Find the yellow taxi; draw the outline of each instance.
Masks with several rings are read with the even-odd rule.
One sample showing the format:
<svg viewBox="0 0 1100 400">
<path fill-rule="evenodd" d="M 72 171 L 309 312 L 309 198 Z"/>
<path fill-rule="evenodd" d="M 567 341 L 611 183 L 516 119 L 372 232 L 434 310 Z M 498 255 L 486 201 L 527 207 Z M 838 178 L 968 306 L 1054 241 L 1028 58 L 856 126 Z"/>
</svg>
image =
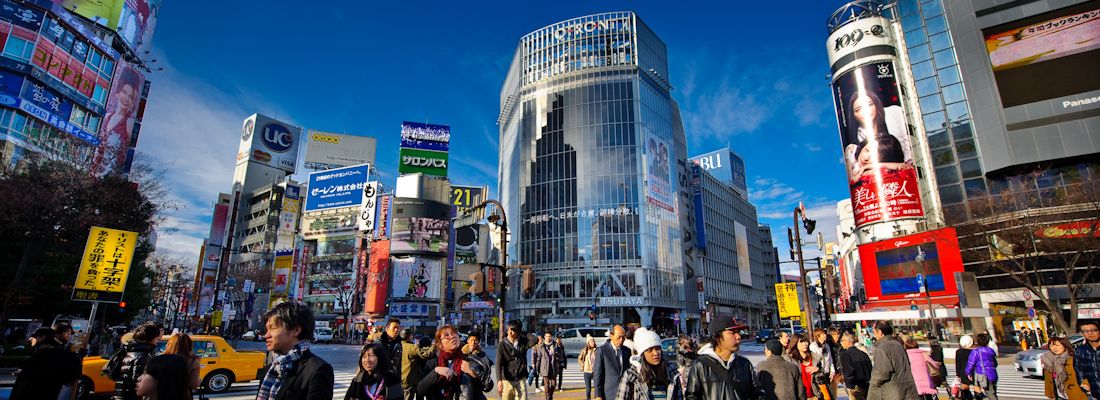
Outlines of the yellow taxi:
<svg viewBox="0 0 1100 400">
<path fill-rule="evenodd" d="M 234 382 L 243 382 L 262 379 L 265 371 L 265 353 L 256 351 L 237 351 L 221 337 L 206 335 L 190 335 L 193 342 L 193 353 L 200 358 L 200 376 L 207 393 L 221 393 L 227 391 Z M 84 357 L 82 375 L 78 391 L 78 398 L 86 398 L 91 394 L 108 394 L 114 391 L 114 382 L 102 371 L 109 359 L 99 356 Z M 158 346 L 157 353 L 163 352 L 169 336 L 163 336 Z"/>
</svg>

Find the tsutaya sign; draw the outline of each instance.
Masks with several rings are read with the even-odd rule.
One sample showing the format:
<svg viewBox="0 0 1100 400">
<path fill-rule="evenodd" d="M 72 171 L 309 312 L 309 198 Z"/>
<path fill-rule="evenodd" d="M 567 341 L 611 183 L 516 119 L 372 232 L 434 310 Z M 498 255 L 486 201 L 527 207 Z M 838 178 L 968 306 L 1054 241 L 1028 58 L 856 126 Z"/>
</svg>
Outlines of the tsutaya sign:
<svg viewBox="0 0 1100 400">
<path fill-rule="evenodd" d="M 598 31 L 619 32 L 630 30 L 630 18 L 615 18 L 617 19 L 599 20 L 595 20 L 573 23 L 559 27 L 554 32 L 554 38 L 560 41 L 566 41 L 575 39 L 586 36 Z"/>
</svg>

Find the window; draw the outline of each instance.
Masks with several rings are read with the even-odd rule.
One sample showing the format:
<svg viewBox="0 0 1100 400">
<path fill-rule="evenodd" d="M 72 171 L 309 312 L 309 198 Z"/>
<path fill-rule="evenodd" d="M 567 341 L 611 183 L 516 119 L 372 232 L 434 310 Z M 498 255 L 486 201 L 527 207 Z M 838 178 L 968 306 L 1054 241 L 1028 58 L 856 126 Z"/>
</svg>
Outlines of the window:
<svg viewBox="0 0 1100 400">
<path fill-rule="evenodd" d="M 94 88 L 92 96 L 92 100 L 98 104 L 104 105 L 107 97 L 108 92 L 106 88 L 102 86 L 97 84 Z"/>
<path fill-rule="evenodd" d="M 90 132 L 98 132 L 100 121 L 100 117 L 90 113 L 78 106 L 74 106 L 71 115 L 70 122 L 79 126 Z"/>
<path fill-rule="evenodd" d="M 959 102 L 965 100 L 965 96 L 963 88 L 961 83 L 956 84 L 943 87 L 944 102 L 948 104 Z"/>
<path fill-rule="evenodd" d="M 939 92 L 939 86 L 935 77 L 930 77 L 916 82 L 917 91 L 918 95 L 923 96 L 928 96 Z"/>
<path fill-rule="evenodd" d="M 919 101 L 921 112 L 925 114 L 942 110 L 942 105 L 940 101 L 940 96 L 936 94 L 925 96 L 920 98 Z"/>
<path fill-rule="evenodd" d="M 905 33 L 906 46 L 915 46 L 927 43 L 927 37 L 923 29 L 918 29 Z"/>
<path fill-rule="evenodd" d="M 941 81 L 943 85 L 948 85 L 960 82 L 961 80 L 959 75 L 959 71 L 957 66 L 951 66 L 949 67 L 940 69 L 938 73 Z"/>
<path fill-rule="evenodd" d="M 29 62 L 33 55 L 34 47 L 34 43 L 12 35 L 13 36 L 9 36 L 5 46 L 3 55 L 11 58 L 25 62 Z"/>
<path fill-rule="evenodd" d="M 939 191 L 942 203 L 947 204 L 961 203 L 963 200 L 963 196 L 962 189 L 957 185 L 949 185 L 945 186 L 940 186 Z"/>
<path fill-rule="evenodd" d="M 924 125 L 926 130 L 934 130 L 943 129 L 945 126 L 945 117 L 943 112 L 935 112 L 924 115 Z"/>
<path fill-rule="evenodd" d="M 909 53 L 912 63 L 918 63 L 926 61 L 931 58 L 931 54 L 927 45 L 921 45 L 910 48 Z"/>
<path fill-rule="evenodd" d="M 952 104 L 947 105 L 947 116 L 948 120 L 953 121 L 958 121 L 969 117 L 968 110 L 965 102 L 959 102 Z"/>
<path fill-rule="evenodd" d="M 934 34 L 946 31 L 947 29 L 946 22 L 943 16 L 939 16 L 925 19 L 925 23 L 926 27 L 929 34 Z"/>
<path fill-rule="evenodd" d="M 943 32 L 938 34 L 931 36 L 930 40 L 932 49 L 934 51 L 939 51 L 947 49 L 951 47 L 951 41 L 949 33 Z"/>
<path fill-rule="evenodd" d="M 932 151 L 932 161 L 935 166 L 941 166 L 950 165 L 954 163 L 954 155 L 950 147 L 946 147 Z"/>
<path fill-rule="evenodd" d="M 918 81 L 932 76 L 935 70 L 931 62 L 927 61 L 919 63 L 913 65 L 913 70 L 914 78 Z"/>
<path fill-rule="evenodd" d="M 933 57 L 937 67 L 941 68 L 953 65 L 957 64 L 956 63 L 954 54 L 953 49 L 948 49 L 934 53 Z"/>
<path fill-rule="evenodd" d="M 969 178 L 980 177 L 982 173 L 979 160 L 977 159 L 970 159 L 966 160 L 962 160 L 959 164 L 962 174 L 964 178 Z"/>
<path fill-rule="evenodd" d="M 934 0 L 927 3 L 922 4 L 922 9 L 924 17 L 929 17 L 941 15 L 943 14 L 943 10 L 942 5 L 939 0 Z"/>
<path fill-rule="evenodd" d="M 960 159 L 965 159 L 970 158 L 977 157 L 976 147 L 972 140 L 964 140 L 966 141 L 961 141 L 956 144 L 956 150 Z"/>
<path fill-rule="evenodd" d="M 958 183 L 960 179 L 959 178 L 957 171 L 954 165 L 949 165 L 949 166 L 938 168 L 936 168 L 936 177 L 938 184 L 951 184 Z"/>
</svg>

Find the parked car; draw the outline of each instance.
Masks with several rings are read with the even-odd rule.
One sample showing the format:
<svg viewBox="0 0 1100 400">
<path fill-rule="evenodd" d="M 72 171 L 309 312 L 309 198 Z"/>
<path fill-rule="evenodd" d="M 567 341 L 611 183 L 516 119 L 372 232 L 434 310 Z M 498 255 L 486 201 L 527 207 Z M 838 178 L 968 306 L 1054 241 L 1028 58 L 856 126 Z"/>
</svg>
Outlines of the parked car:
<svg viewBox="0 0 1100 400">
<path fill-rule="evenodd" d="M 561 337 L 565 351 L 567 357 L 578 357 L 581 350 L 586 346 L 587 336 L 591 335 L 596 341 L 597 346 L 601 345 L 606 342 L 609 336 L 609 327 L 582 327 L 580 328 L 573 328 L 564 330 L 561 334 Z"/>
<path fill-rule="evenodd" d="M 756 337 L 756 343 L 764 343 L 770 339 L 778 339 L 777 334 L 778 332 L 772 329 L 761 329 L 758 333 Z"/>
<path fill-rule="evenodd" d="M 661 340 L 662 357 L 669 362 L 675 363 L 678 353 L 678 348 L 677 343 L 679 339 L 677 338 L 666 338 Z"/>
<path fill-rule="evenodd" d="M 203 387 L 207 388 L 207 393 L 222 393 L 228 390 L 233 383 L 261 380 L 266 372 L 265 367 L 265 352 L 236 350 L 221 337 L 205 335 L 192 335 L 194 354 L 200 357 L 200 375 Z M 84 357 L 81 378 L 77 389 L 78 399 L 86 399 L 94 395 L 113 393 L 115 383 L 102 370 L 109 359 L 98 356 Z M 163 352 L 169 337 L 164 335 L 157 349 L 157 353 Z"/>
<path fill-rule="evenodd" d="M 242 335 L 241 339 L 245 340 L 256 341 L 258 336 L 256 331 L 252 330 L 248 331 Z"/>
<path fill-rule="evenodd" d="M 1047 344 L 1039 348 L 1035 348 L 1024 351 L 1018 353 L 1014 362 L 1014 366 L 1017 371 L 1022 373 L 1026 377 L 1043 378 L 1043 368 L 1039 357 L 1050 349 Z M 1081 344 L 1084 340 L 1083 336 L 1077 334 L 1069 336 L 1070 343 L 1074 346 Z M 1069 351 L 1073 351 L 1071 348 Z"/>
<path fill-rule="evenodd" d="M 333 332 L 331 328 L 317 327 L 314 332 L 314 342 L 319 343 L 331 343 L 333 336 Z"/>
</svg>

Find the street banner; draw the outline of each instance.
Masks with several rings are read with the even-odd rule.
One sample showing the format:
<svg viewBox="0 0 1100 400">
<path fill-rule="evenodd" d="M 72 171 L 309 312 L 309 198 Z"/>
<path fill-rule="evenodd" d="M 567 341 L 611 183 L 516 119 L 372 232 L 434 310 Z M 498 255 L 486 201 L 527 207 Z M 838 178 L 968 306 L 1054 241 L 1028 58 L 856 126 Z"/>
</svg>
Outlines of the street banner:
<svg viewBox="0 0 1100 400">
<path fill-rule="evenodd" d="M 799 305 L 797 283 L 778 283 L 774 285 L 775 288 L 777 304 L 780 318 L 799 317 L 801 315 Z"/>
<path fill-rule="evenodd" d="M 368 232 L 369 233 L 374 231 L 376 222 L 376 216 L 378 197 L 380 186 L 378 182 L 374 181 L 368 183 L 363 188 L 358 222 L 360 231 Z"/>
<path fill-rule="evenodd" d="M 138 237 L 138 233 L 134 232 L 92 226 L 77 276 L 72 296 L 72 300 L 107 302 L 121 302 Z"/>
<path fill-rule="evenodd" d="M 370 255 L 366 286 L 364 306 L 364 313 L 373 315 L 384 314 L 386 311 L 386 301 L 388 297 L 388 288 L 390 263 L 389 240 L 379 240 L 370 244 Z"/>
</svg>

